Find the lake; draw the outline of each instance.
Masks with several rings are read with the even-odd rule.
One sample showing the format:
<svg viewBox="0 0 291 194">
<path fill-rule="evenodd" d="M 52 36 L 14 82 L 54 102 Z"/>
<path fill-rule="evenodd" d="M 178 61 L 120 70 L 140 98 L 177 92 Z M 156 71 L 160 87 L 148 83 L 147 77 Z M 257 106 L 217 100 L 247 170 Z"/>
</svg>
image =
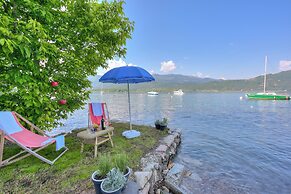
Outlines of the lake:
<svg viewBox="0 0 291 194">
<path fill-rule="evenodd" d="M 169 127 L 182 129 L 182 142 L 176 160 L 189 168 L 197 178 L 190 186 L 198 193 L 291 193 L 291 101 L 261 101 L 239 100 L 243 93 L 185 93 L 182 97 L 164 93 L 157 96 L 147 96 L 147 94 L 131 94 L 132 120 L 134 124 L 154 125 L 155 120 L 165 117 L 169 118 Z M 129 121 L 128 114 L 127 93 L 113 93 L 101 95 L 97 93 L 91 95 L 91 101 L 96 102 L 103 100 L 107 102 L 110 113 L 111 120 Z M 82 110 L 76 111 L 65 123 L 61 130 L 67 130 L 83 127 L 87 125 L 87 106 Z"/>
</svg>

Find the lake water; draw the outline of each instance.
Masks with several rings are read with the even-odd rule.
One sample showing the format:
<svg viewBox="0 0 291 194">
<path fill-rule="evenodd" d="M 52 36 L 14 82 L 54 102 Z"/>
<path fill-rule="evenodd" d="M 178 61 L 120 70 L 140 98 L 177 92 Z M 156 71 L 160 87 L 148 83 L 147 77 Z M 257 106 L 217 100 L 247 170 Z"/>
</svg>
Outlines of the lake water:
<svg viewBox="0 0 291 194">
<path fill-rule="evenodd" d="M 187 93 L 182 96 L 174 96 L 170 94 L 160 94 L 156 96 L 147 96 L 147 94 L 131 94 L 132 108 L 132 121 L 136 124 L 154 125 L 155 120 L 164 117 L 169 118 L 169 128 L 182 128 L 182 143 L 176 161 L 186 165 L 193 173 L 196 179 L 189 184 L 193 192 L 200 193 L 291 193 L 291 101 L 258 101 L 240 100 L 241 93 Z M 91 100 L 95 102 L 103 100 L 107 102 L 110 113 L 111 119 L 115 120 L 128 121 L 128 114 L 127 93 L 99 94 L 91 94 Z M 76 111 L 73 116 L 68 119 L 62 129 L 67 130 L 86 126 L 87 120 L 87 105 L 85 109 Z"/>
</svg>

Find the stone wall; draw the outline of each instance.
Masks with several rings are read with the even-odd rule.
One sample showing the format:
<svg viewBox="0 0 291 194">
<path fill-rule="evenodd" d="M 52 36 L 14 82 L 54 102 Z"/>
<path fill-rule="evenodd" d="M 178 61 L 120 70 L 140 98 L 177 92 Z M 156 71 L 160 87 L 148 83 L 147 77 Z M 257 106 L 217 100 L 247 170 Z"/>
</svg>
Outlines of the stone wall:
<svg viewBox="0 0 291 194">
<path fill-rule="evenodd" d="M 175 155 L 177 151 L 177 148 L 181 141 L 181 131 L 173 130 L 174 131 L 169 131 L 169 135 L 162 139 L 158 147 L 154 150 L 141 159 L 141 171 L 136 171 L 134 174 L 135 180 L 139 187 L 139 193 L 142 194 L 153 193 L 159 190 L 163 185 L 163 181 L 167 173 L 169 168 L 169 164 L 171 160 Z"/>
</svg>

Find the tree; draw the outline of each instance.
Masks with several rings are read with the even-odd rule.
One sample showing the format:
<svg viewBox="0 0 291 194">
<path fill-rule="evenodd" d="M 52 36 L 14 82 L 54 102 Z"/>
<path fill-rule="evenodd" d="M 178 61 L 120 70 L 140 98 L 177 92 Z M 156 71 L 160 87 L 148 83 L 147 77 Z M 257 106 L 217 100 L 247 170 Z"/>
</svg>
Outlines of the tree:
<svg viewBox="0 0 291 194">
<path fill-rule="evenodd" d="M 115 57 L 124 57 L 126 53 L 126 40 L 130 38 L 133 30 L 133 23 L 125 15 L 123 11 L 123 1 L 100 2 L 89 0 L 0 0 L 0 110 L 15 111 L 23 115 L 38 126 L 47 127 L 54 127 L 58 124 L 60 119 L 64 119 L 75 110 L 83 106 L 89 97 L 89 89 L 92 85 L 87 76 L 95 75 L 98 67 L 107 67 L 106 61 Z M 52 81 L 56 81 L 60 84 L 56 87 L 50 86 Z M 66 99 L 68 104 L 62 105 L 58 102 L 62 99 Z"/>
</svg>

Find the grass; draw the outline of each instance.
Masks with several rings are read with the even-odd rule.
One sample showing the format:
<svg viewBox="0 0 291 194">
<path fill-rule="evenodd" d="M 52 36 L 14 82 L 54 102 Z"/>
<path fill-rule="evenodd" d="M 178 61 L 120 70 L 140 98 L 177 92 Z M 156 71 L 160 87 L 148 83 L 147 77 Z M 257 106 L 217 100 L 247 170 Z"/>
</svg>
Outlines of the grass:
<svg viewBox="0 0 291 194">
<path fill-rule="evenodd" d="M 90 179 L 91 175 L 96 169 L 98 165 L 98 157 L 93 159 L 94 153 L 94 146 L 89 144 L 84 144 L 84 152 L 80 153 L 81 140 L 75 136 L 80 131 L 74 131 L 74 132 L 66 136 L 66 145 L 69 149 L 55 164 L 51 166 L 34 157 L 30 156 L 26 158 L 0 169 L 0 192 L 7 193 L 69 193 L 71 192 L 76 193 L 94 188 Z M 132 139 L 125 139 L 121 134 L 124 130 L 128 128 L 128 124 L 122 123 L 112 123 L 115 130 L 113 138 L 114 147 L 112 148 L 109 141 L 98 147 L 98 153 L 103 154 L 107 153 L 113 155 L 124 152 L 127 154 L 129 161 L 129 166 L 135 170 L 139 168 L 139 164 L 141 157 L 147 153 L 156 146 L 160 138 L 166 135 L 166 131 L 160 131 L 148 126 L 133 126 L 134 128 L 139 130 L 142 134 L 140 137 Z M 4 154 L 4 159 L 20 151 L 20 149 L 14 144 L 5 145 Z M 55 146 L 51 145 L 38 153 L 51 159 L 59 153 L 55 151 Z"/>
</svg>

